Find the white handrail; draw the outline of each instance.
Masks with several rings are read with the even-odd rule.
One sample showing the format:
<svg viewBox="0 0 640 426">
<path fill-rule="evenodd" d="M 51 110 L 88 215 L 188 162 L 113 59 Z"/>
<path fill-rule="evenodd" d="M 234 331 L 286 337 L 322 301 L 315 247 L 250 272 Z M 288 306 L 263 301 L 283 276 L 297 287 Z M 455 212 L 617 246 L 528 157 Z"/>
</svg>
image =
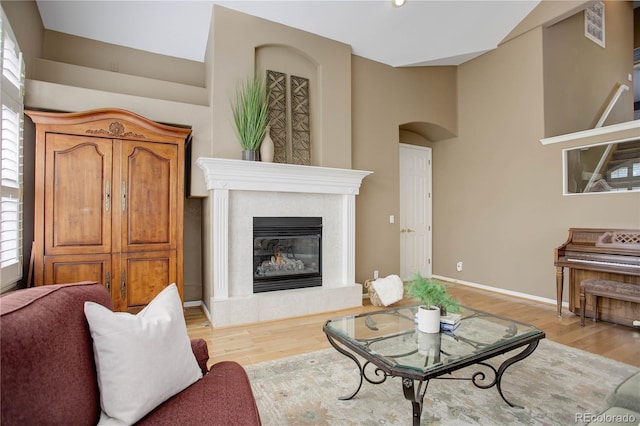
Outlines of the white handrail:
<svg viewBox="0 0 640 426">
<path fill-rule="evenodd" d="M 595 127 L 598 128 L 603 126 L 604 122 L 613 108 L 616 103 L 624 91 L 630 90 L 629 86 L 619 82 L 619 86 L 615 94 L 612 98 Z"/>
<path fill-rule="evenodd" d="M 595 127 L 596 128 L 602 127 L 605 121 L 616 103 L 624 91 L 628 91 L 630 87 L 625 84 L 619 82 L 619 87 L 609 103 Z M 583 191 L 584 192 L 588 192 L 599 174 L 612 148 L 613 144 L 611 143 L 607 145 L 607 146 L 596 167 Z"/>
</svg>

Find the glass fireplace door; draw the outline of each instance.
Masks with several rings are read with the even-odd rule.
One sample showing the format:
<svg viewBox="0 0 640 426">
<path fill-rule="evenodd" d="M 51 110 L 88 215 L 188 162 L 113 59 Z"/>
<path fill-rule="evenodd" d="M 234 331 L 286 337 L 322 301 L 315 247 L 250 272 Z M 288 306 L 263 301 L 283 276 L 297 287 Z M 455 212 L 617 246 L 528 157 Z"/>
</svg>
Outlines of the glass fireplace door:
<svg viewBox="0 0 640 426">
<path fill-rule="evenodd" d="M 255 217 L 254 222 L 253 267 L 254 293 L 318 286 L 322 285 L 321 262 L 322 244 L 322 218 L 288 217 L 265 218 Z"/>
</svg>

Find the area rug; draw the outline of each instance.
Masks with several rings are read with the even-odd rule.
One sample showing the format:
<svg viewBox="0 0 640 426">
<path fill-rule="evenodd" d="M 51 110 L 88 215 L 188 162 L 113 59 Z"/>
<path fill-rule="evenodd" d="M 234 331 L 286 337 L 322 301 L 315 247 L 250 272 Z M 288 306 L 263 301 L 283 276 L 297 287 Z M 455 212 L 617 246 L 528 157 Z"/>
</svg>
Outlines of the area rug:
<svg viewBox="0 0 640 426">
<path fill-rule="evenodd" d="M 525 408 L 511 408 L 501 398 L 496 388 L 479 389 L 467 380 L 433 380 L 429 383 L 424 403 L 421 425 L 581 425 L 580 415 L 600 413 L 606 405 L 606 400 L 617 384 L 638 370 L 638 368 L 544 339 L 531 356 L 509 367 L 503 377 L 502 389 L 507 399 Z M 329 349 L 283 359 L 246 366 L 264 426 L 332 425 L 412 425 L 411 403 L 404 399 L 400 378 L 388 378 L 383 384 L 374 385 L 365 381 L 360 391 L 352 400 L 340 401 L 338 397 L 350 394 L 357 388 L 359 377 L 355 363 L 333 349 Z M 469 377 L 480 368 L 471 366 L 455 373 L 455 377 Z M 492 363 L 495 367 L 506 357 L 502 356 Z"/>
</svg>

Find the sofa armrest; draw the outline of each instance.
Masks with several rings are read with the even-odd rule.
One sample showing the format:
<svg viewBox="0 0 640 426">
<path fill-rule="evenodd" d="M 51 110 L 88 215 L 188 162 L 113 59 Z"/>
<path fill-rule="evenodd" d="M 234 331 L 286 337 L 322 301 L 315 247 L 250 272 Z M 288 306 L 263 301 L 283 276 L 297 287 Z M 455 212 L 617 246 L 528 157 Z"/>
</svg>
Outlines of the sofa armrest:
<svg viewBox="0 0 640 426">
<path fill-rule="evenodd" d="M 195 356 L 203 375 L 205 375 L 208 371 L 207 363 L 209 359 L 208 348 L 207 344 L 205 340 L 201 338 L 197 338 L 195 339 L 191 339 L 191 344 L 192 350 Z"/>
<path fill-rule="evenodd" d="M 204 377 L 158 406 L 135 426 L 215 425 L 234 426 L 261 426 L 261 421 L 259 412 L 248 375 L 241 365 L 232 361 L 221 361 L 211 366 L 210 371 Z"/>
</svg>

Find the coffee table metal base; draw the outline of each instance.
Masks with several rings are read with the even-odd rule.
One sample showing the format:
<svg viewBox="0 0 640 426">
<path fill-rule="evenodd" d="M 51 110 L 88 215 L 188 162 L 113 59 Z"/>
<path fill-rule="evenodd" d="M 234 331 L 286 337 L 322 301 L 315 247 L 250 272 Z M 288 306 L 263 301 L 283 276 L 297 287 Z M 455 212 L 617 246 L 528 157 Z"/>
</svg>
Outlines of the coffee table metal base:
<svg viewBox="0 0 640 426">
<path fill-rule="evenodd" d="M 398 371 L 390 372 L 372 363 L 368 360 L 362 365 L 355 355 L 348 351 L 333 340 L 329 334 L 327 336 L 328 341 L 336 350 L 354 361 L 358 368 L 360 375 L 359 383 L 355 391 L 347 396 L 339 397 L 340 400 L 349 400 L 356 396 L 360 390 L 364 380 L 373 384 L 381 384 L 389 377 L 402 377 L 402 384 L 404 397 L 411 402 L 413 413 L 413 426 L 419 426 L 423 409 L 423 402 L 430 380 L 436 379 L 441 380 L 470 380 L 477 388 L 486 389 L 496 386 L 501 397 L 510 407 L 519 408 L 524 407 L 511 403 L 502 392 L 501 381 L 502 377 L 507 368 L 513 364 L 526 358 L 534 352 L 540 340 L 535 340 L 528 344 L 522 351 L 502 362 L 498 369 L 483 361 L 478 361 L 447 370 L 442 371 L 437 375 L 423 379 L 418 379 L 414 377 L 406 377 Z M 478 371 L 470 377 L 439 377 L 470 365 L 481 365 L 491 371 L 494 377 L 492 381 L 485 384 L 487 377 L 484 371 Z M 374 378 L 367 374 L 367 369 L 370 365 L 374 370 Z M 496 356 L 512 351 L 514 347 L 492 355 Z M 407 376 L 415 376 L 415 374 L 407 374 Z"/>
</svg>

